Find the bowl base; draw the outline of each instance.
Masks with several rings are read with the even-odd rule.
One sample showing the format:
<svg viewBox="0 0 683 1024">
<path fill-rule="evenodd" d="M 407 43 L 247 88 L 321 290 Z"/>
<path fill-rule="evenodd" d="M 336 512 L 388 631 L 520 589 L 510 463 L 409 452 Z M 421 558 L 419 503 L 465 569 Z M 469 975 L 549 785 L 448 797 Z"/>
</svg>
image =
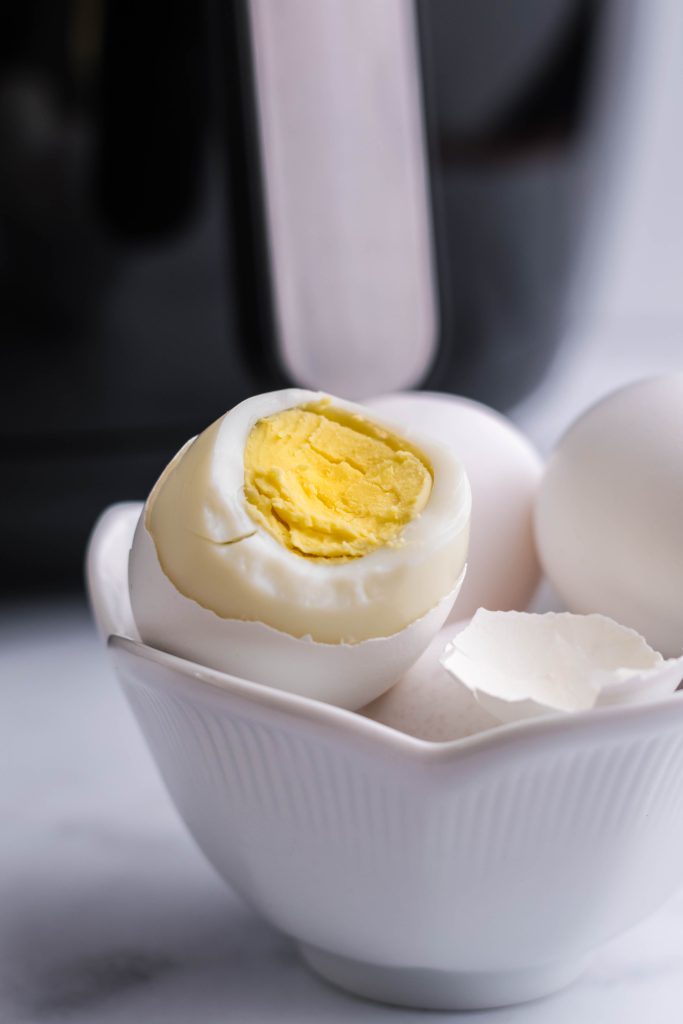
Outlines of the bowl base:
<svg viewBox="0 0 683 1024">
<path fill-rule="evenodd" d="M 549 995 L 571 983 L 583 970 L 586 962 L 584 958 L 511 971 L 446 971 L 418 968 L 399 968 L 363 962 L 338 955 L 301 943 L 300 950 L 306 964 L 317 974 L 337 986 L 362 997 L 381 1002 L 419 1009 L 452 1010 L 479 1010 L 519 1003 Z"/>
</svg>

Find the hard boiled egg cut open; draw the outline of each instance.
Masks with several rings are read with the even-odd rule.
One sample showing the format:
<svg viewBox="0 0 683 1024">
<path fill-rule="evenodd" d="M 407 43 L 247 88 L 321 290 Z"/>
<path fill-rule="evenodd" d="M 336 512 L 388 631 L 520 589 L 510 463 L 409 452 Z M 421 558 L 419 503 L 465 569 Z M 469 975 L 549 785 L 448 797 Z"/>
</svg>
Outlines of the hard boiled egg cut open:
<svg viewBox="0 0 683 1024">
<path fill-rule="evenodd" d="M 386 690 L 425 649 L 448 616 L 465 573 L 471 501 L 467 474 L 449 450 L 436 442 L 410 433 L 359 406 L 319 392 L 290 389 L 252 397 L 234 408 L 183 447 L 162 474 L 146 502 L 136 530 L 129 561 L 130 599 L 143 642 L 225 673 L 356 709 Z"/>
</svg>

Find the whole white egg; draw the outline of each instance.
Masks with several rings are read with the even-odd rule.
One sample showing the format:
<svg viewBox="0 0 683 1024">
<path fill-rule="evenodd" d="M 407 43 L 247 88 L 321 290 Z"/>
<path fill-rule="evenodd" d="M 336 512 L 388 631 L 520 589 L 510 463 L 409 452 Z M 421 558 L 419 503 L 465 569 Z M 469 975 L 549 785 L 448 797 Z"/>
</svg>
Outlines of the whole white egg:
<svg viewBox="0 0 683 1024">
<path fill-rule="evenodd" d="M 290 389 L 248 398 L 185 445 L 164 472 L 146 502 L 135 533 L 129 561 L 130 600 L 136 625 L 144 643 L 227 673 L 353 709 L 387 689 L 423 651 L 448 616 L 463 577 L 468 541 L 471 498 L 467 475 L 450 450 L 357 405 L 318 392 Z M 401 510 L 400 480 L 381 459 L 375 470 L 371 513 L 378 503 L 390 531 L 399 521 L 400 531 L 361 556 L 324 557 L 304 555 L 302 545 L 338 544 L 345 550 L 353 541 L 341 506 L 354 516 L 362 506 L 361 493 L 369 473 L 324 444 L 322 427 L 306 427 L 310 420 L 332 423 L 332 436 L 340 425 L 363 444 L 376 435 L 393 448 L 398 474 L 406 469 L 422 504 L 406 521 L 396 519 Z M 247 482 L 247 451 L 255 432 L 270 439 L 258 481 L 272 520 L 254 507 L 250 495 L 256 484 Z M 280 413 L 300 414 L 305 424 L 293 440 L 281 427 Z M 347 475 L 338 495 L 324 490 L 340 471 Z M 285 446 L 292 460 L 285 467 L 276 463 Z"/>
<path fill-rule="evenodd" d="M 549 461 L 537 498 L 535 518 L 538 547 L 545 573 L 572 611 L 601 613 L 640 632 L 655 649 L 672 658 L 683 652 L 683 373 L 633 383 L 607 396 L 582 415 L 566 432 Z"/>
<path fill-rule="evenodd" d="M 366 402 L 367 406 L 414 430 L 418 430 L 449 446 L 467 472 L 472 492 L 472 516 L 467 575 L 450 619 L 462 619 L 472 616 L 479 607 L 495 610 L 525 610 L 539 582 L 541 573 L 533 535 L 533 507 L 543 465 L 540 457 L 526 437 L 504 416 L 481 404 L 462 397 L 426 392 L 406 392 L 377 397 Z"/>
<path fill-rule="evenodd" d="M 440 662 L 445 648 L 467 623 L 452 623 L 442 629 L 419 659 L 407 670 L 394 686 L 363 709 L 362 715 L 420 739 L 435 742 L 443 742 L 465 738 L 498 726 L 500 721 L 482 707 L 471 690 L 452 676 Z"/>
</svg>

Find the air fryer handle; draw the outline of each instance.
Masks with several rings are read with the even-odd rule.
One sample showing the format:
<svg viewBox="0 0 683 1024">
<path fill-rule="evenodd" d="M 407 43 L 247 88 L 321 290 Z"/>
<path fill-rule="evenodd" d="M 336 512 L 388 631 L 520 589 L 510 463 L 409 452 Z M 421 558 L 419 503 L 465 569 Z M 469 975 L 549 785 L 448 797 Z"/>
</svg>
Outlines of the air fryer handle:
<svg viewBox="0 0 683 1024">
<path fill-rule="evenodd" d="M 431 217 L 416 19 L 412 0 L 247 0 L 263 199 L 278 359 L 291 380 L 356 398 L 414 385 L 424 378 L 435 355 L 438 324 Z"/>
</svg>

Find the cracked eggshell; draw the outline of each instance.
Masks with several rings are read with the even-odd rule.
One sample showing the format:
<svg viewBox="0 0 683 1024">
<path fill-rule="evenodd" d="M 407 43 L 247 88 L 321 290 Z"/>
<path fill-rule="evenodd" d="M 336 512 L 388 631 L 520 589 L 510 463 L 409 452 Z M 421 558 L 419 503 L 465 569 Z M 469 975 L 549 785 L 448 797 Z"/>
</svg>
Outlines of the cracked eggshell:
<svg viewBox="0 0 683 1024">
<path fill-rule="evenodd" d="M 499 721 L 482 707 L 470 689 L 453 678 L 440 662 L 440 657 L 446 645 L 458 630 L 466 627 L 467 621 L 444 626 L 426 650 L 392 687 L 360 711 L 364 716 L 419 739 L 434 742 L 446 742 L 465 738 L 499 726 Z"/>
<path fill-rule="evenodd" d="M 480 403 L 458 396 L 426 392 L 411 392 L 385 395 L 364 402 L 365 406 L 447 446 L 465 467 L 472 491 L 472 512 L 467 576 L 452 617 L 459 620 L 471 617 L 480 606 L 500 610 L 526 609 L 540 581 L 541 571 L 533 534 L 533 508 L 543 468 L 542 460 L 527 438 L 504 416 Z"/>
<path fill-rule="evenodd" d="M 462 583 L 464 571 L 454 589 L 423 616 L 394 635 L 369 639 L 353 644 L 331 644 L 295 637 L 258 622 L 222 618 L 179 592 L 164 573 L 158 560 L 153 539 L 144 526 L 144 508 L 135 531 L 129 564 L 131 598 L 137 627 L 142 638 L 149 645 L 232 675 L 353 710 L 358 709 L 386 690 L 419 656 L 446 620 Z"/>
<path fill-rule="evenodd" d="M 600 614 L 580 615 L 569 613 L 530 614 L 514 612 L 491 612 L 481 608 L 466 628 L 448 644 L 441 660 L 443 667 L 473 692 L 483 707 L 503 723 L 554 712 L 575 712 L 610 704 L 642 703 L 673 694 L 683 676 L 683 658 L 666 660 L 637 633 Z"/>
</svg>

